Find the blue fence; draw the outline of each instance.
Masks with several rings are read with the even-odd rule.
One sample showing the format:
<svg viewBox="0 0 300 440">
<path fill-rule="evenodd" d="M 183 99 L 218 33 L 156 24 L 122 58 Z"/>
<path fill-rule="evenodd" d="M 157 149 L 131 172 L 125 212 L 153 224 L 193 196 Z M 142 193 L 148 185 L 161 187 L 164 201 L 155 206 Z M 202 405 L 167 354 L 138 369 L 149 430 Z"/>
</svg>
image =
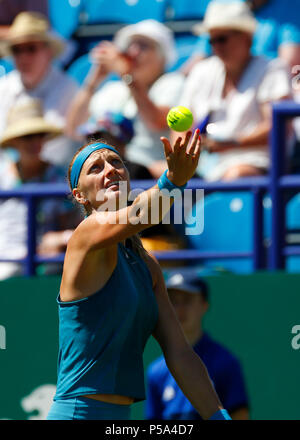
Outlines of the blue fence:
<svg viewBox="0 0 300 440">
<path fill-rule="evenodd" d="M 300 115 L 300 105 L 293 102 L 286 102 L 273 105 L 273 126 L 270 141 L 272 166 L 269 176 L 239 179 L 231 182 L 217 182 L 209 183 L 199 179 L 193 179 L 189 182 L 188 189 L 203 189 L 205 193 L 216 191 L 250 191 L 253 195 L 254 204 L 253 215 L 253 243 L 251 252 L 203 252 L 199 250 L 192 249 L 158 252 L 154 254 L 160 260 L 186 260 L 228 258 L 253 258 L 253 270 L 267 269 L 272 270 L 285 269 L 285 257 L 293 255 L 300 255 L 300 246 L 285 246 L 285 217 L 284 190 L 300 188 L 300 176 L 294 175 L 284 175 L 285 127 L 285 123 L 288 118 Z M 28 252 L 26 258 L 16 260 L 0 259 L 0 261 L 18 261 L 25 265 L 25 275 L 30 276 L 35 274 L 37 264 L 63 261 L 64 254 L 51 258 L 45 258 L 36 254 L 36 207 L 38 199 L 53 197 L 65 197 L 69 192 L 67 186 L 63 184 L 48 184 L 30 185 L 23 185 L 19 189 L 0 192 L 0 198 L 4 199 L 14 197 L 23 199 L 28 207 L 27 230 L 27 244 Z M 264 258 L 263 233 L 263 196 L 269 192 L 272 202 L 271 244 L 266 265 Z M 136 181 L 131 184 L 132 189 L 138 188 L 146 189 L 153 185 L 154 181 Z"/>
</svg>

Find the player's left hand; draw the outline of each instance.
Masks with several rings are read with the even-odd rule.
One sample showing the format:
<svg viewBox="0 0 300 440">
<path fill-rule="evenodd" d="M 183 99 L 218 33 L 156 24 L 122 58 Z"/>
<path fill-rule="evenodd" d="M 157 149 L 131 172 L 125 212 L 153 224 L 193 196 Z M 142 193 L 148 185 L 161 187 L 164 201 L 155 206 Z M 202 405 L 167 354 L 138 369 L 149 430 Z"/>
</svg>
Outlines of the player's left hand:
<svg viewBox="0 0 300 440">
<path fill-rule="evenodd" d="M 201 143 L 200 130 L 196 129 L 192 135 L 192 131 L 188 131 L 183 138 L 178 136 L 172 148 L 170 141 L 166 137 L 161 137 L 161 140 L 164 146 L 165 155 L 168 166 L 168 171 L 167 175 L 168 179 L 178 186 L 183 186 L 192 178 L 195 173 L 199 160 L 201 149 Z"/>
</svg>

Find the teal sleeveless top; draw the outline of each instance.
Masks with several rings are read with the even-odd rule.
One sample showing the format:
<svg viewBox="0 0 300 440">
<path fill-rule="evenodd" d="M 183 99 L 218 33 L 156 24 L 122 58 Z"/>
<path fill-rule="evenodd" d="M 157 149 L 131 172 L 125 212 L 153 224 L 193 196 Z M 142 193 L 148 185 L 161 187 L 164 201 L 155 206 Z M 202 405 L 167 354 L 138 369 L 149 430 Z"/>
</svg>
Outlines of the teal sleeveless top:
<svg viewBox="0 0 300 440">
<path fill-rule="evenodd" d="M 130 249 L 119 243 L 118 248 L 118 261 L 115 269 L 104 287 L 92 295 L 76 301 L 68 302 L 61 302 L 59 294 L 57 299 L 59 310 L 59 342 L 57 391 L 54 400 L 64 399 L 89 394 L 115 394 L 133 397 L 136 401 L 145 399 L 143 352 L 146 342 L 152 333 L 157 322 L 158 314 L 158 309 L 152 286 L 152 278 L 146 263 Z"/>
</svg>

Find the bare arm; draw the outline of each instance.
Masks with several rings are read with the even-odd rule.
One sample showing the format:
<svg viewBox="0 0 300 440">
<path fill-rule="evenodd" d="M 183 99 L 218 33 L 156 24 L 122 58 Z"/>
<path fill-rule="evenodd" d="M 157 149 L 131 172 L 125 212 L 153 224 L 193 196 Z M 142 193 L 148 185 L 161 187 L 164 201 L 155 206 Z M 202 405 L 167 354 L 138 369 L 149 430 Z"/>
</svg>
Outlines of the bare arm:
<svg viewBox="0 0 300 440">
<path fill-rule="evenodd" d="M 166 106 L 158 106 L 150 99 L 147 88 L 133 81 L 129 86 L 131 94 L 135 101 L 137 106 L 139 115 L 143 120 L 146 126 L 150 129 L 154 131 L 159 131 L 163 130 L 167 128 L 166 118 L 170 108 Z"/>
<path fill-rule="evenodd" d="M 131 236 L 151 226 L 160 222 L 169 210 L 174 199 L 165 195 L 160 191 L 157 185 L 155 186 L 146 191 L 142 192 L 134 201 L 132 205 L 121 209 L 117 211 L 96 212 L 90 216 L 78 226 L 73 235 L 71 241 L 76 240 L 77 245 L 82 248 L 88 250 L 105 248 L 122 241 Z M 161 138 L 164 145 L 165 153 L 168 166 L 167 178 L 177 186 L 183 186 L 194 174 L 199 160 L 201 143 L 199 137 L 199 131 L 196 130 L 191 140 L 192 133 L 188 132 L 184 139 L 178 137 L 173 148 L 167 138 Z"/>
<path fill-rule="evenodd" d="M 77 127 L 82 124 L 88 119 L 89 115 L 89 104 L 92 97 L 96 89 L 100 83 L 106 77 L 106 73 L 98 66 L 92 66 L 92 67 L 83 85 L 75 96 L 70 105 L 69 108 L 66 119 L 66 127 L 65 131 L 67 135 L 73 138 L 78 139 L 76 132 Z"/>
<path fill-rule="evenodd" d="M 163 351 L 168 368 L 183 392 L 203 419 L 207 419 L 223 407 L 212 384 L 205 366 L 199 357 L 193 350 L 188 343 L 184 335 L 168 297 L 162 273 L 158 263 L 154 259 L 149 257 L 148 266 L 153 276 L 154 288 L 159 311 L 159 316 L 157 325 L 153 335 L 160 345 Z"/>
</svg>

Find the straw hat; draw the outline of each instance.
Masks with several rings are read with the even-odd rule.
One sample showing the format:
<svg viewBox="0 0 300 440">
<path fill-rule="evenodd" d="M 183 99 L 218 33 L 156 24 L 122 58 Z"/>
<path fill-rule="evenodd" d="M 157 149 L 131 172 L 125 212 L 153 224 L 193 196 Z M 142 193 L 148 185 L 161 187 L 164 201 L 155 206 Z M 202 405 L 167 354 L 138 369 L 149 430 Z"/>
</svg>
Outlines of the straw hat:
<svg viewBox="0 0 300 440">
<path fill-rule="evenodd" d="M 50 123 L 44 119 L 42 107 L 40 101 L 37 99 L 29 99 L 13 106 L 10 110 L 7 117 L 7 123 L 6 128 L 0 138 L 0 145 L 3 147 L 9 146 L 12 140 L 27 135 L 45 133 L 49 135 L 49 139 L 62 134 L 62 129 Z"/>
<path fill-rule="evenodd" d="M 155 20 L 151 19 L 147 19 L 131 25 L 125 26 L 118 31 L 115 36 L 114 41 L 117 47 L 121 50 L 125 50 L 133 36 L 144 36 L 156 42 L 160 48 L 165 59 L 165 64 L 169 67 L 175 62 L 177 58 L 177 54 L 174 39 L 173 33 L 168 27 L 161 23 Z"/>
<path fill-rule="evenodd" d="M 53 51 L 54 57 L 59 56 L 64 50 L 64 43 L 59 37 L 50 32 L 50 28 L 48 20 L 43 14 L 36 12 L 22 12 L 17 15 L 10 28 L 6 40 L 6 45 L 4 50 L 9 56 L 11 46 L 16 44 L 37 41 L 42 41 L 48 43 L 51 47 Z"/>
<path fill-rule="evenodd" d="M 214 29 L 224 29 L 237 30 L 253 34 L 256 30 L 257 22 L 255 18 L 247 4 L 241 1 L 228 2 L 212 1 L 208 6 L 203 21 L 193 27 L 193 31 L 197 34 L 208 32 Z"/>
</svg>

